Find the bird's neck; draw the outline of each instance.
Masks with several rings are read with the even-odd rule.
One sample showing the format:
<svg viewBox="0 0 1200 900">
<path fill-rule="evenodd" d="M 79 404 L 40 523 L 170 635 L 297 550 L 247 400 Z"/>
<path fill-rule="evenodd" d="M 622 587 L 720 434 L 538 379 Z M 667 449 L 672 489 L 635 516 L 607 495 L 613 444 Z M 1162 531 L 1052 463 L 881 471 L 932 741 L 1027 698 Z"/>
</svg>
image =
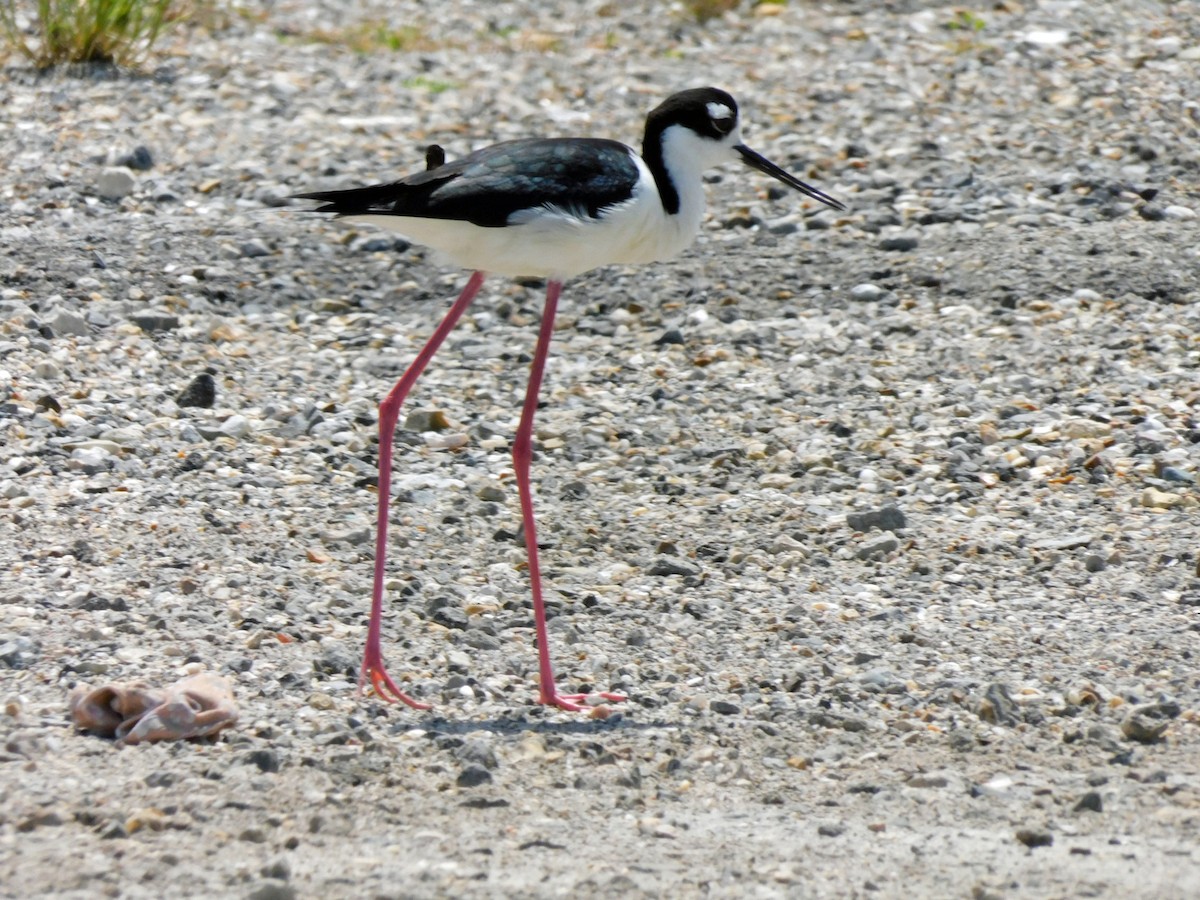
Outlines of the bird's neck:
<svg viewBox="0 0 1200 900">
<path fill-rule="evenodd" d="M 644 138 L 642 157 L 653 176 L 664 211 L 668 215 L 676 215 L 680 210 L 680 195 L 666 167 L 664 159 L 664 134 L 661 130 L 647 133 Z"/>
<path fill-rule="evenodd" d="M 689 232 L 698 227 L 704 210 L 703 176 L 704 162 L 693 145 L 697 138 L 689 131 L 677 125 L 661 131 L 648 132 L 645 138 L 642 156 L 654 179 L 663 209 L 668 218 L 678 220 Z"/>
</svg>

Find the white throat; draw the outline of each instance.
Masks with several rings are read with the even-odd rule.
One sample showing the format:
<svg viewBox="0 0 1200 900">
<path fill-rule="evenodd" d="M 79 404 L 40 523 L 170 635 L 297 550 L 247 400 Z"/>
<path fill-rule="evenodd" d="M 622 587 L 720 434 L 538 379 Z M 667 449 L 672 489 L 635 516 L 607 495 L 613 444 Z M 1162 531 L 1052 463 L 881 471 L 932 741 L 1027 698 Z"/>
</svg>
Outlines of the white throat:
<svg viewBox="0 0 1200 900">
<path fill-rule="evenodd" d="M 664 167 L 679 196 L 680 206 L 677 216 L 691 234 L 699 227 L 705 206 L 703 175 L 707 170 L 737 157 L 732 147 L 740 142 L 739 129 L 735 129 L 721 141 L 699 136 L 690 129 L 676 125 L 664 130 L 662 137 L 662 158 Z"/>
</svg>

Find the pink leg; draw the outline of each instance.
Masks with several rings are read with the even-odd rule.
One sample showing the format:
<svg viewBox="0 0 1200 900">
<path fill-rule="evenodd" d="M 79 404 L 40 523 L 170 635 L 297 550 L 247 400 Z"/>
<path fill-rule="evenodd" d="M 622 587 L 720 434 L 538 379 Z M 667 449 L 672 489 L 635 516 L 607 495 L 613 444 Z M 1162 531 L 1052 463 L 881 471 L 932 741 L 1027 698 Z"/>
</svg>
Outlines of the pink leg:
<svg viewBox="0 0 1200 900">
<path fill-rule="evenodd" d="M 381 644 L 381 625 L 385 574 L 393 441 L 401 407 L 407 395 L 438 349 L 476 296 L 484 280 L 483 272 L 475 272 L 458 298 L 416 358 L 380 404 L 376 553 L 371 613 L 359 685 L 360 691 L 368 679 L 378 697 L 387 701 L 399 700 L 416 709 L 430 709 L 429 705 L 416 701 L 398 688 L 384 667 Z"/>
<path fill-rule="evenodd" d="M 578 712 L 586 707 L 578 705 L 587 695 L 562 695 L 557 689 L 550 657 L 546 618 L 542 590 L 530 476 L 533 426 L 544 369 L 551 341 L 558 300 L 562 289 L 562 282 L 549 281 L 546 302 L 530 374 L 520 422 L 513 446 L 512 453 L 519 494 L 531 585 L 539 659 L 540 700 L 542 704 Z M 612 701 L 620 701 L 627 698 L 617 694 L 601 693 L 602 698 Z"/>
</svg>

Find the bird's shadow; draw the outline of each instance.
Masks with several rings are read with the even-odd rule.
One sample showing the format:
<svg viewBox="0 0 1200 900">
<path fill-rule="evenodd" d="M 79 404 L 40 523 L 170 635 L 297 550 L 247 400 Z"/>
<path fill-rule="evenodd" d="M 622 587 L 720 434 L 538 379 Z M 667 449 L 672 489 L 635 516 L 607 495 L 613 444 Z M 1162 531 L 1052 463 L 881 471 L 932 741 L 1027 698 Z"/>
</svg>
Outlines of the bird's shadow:
<svg viewBox="0 0 1200 900">
<path fill-rule="evenodd" d="M 425 730 L 432 739 L 441 736 L 460 736 L 484 730 L 497 735 L 513 736 L 525 733 L 596 736 L 618 733 L 681 727 L 679 723 L 668 722 L 664 720 L 647 721 L 635 721 L 622 712 L 615 712 L 605 719 L 554 721 L 540 721 L 530 718 L 521 717 L 519 713 L 483 720 L 458 720 L 434 715 L 424 720 L 397 723 L 389 728 L 389 732 L 395 734 L 418 729 Z"/>
</svg>

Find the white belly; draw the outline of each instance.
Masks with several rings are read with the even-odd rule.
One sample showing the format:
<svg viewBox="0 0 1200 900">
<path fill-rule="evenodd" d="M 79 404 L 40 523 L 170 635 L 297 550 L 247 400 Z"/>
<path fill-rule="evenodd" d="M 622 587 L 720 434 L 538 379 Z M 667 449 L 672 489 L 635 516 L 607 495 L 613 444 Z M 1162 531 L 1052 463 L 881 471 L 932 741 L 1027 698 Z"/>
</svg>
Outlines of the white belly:
<svg viewBox="0 0 1200 900">
<path fill-rule="evenodd" d="M 514 215 L 507 227 L 480 227 L 463 221 L 378 215 L 348 216 L 348 220 L 373 223 L 432 249 L 460 267 L 503 275 L 539 277 L 563 280 L 601 266 L 612 264 L 640 264 L 671 258 L 693 243 L 703 210 L 702 202 L 686 204 L 676 215 L 666 215 L 649 172 L 645 170 L 644 187 L 625 203 L 608 209 L 600 219 L 553 209 L 528 210 Z"/>
</svg>

